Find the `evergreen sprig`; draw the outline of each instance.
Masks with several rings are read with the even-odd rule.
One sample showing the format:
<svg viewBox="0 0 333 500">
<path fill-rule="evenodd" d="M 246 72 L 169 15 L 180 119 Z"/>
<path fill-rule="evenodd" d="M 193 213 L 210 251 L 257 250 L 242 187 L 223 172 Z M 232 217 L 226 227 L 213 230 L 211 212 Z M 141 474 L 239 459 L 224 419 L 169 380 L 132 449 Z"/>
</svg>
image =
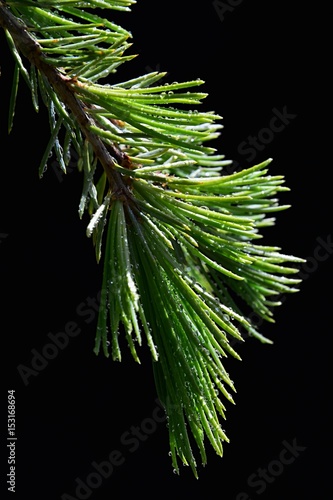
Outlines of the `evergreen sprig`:
<svg viewBox="0 0 333 500">
<path fill-rule="evenodd" d="M 205 445 L 208 440 L 218 455 L 223 455 L 223 441 L 229 441 L 220 423 L 225 417 L 224 399 L 232 403 L 235 387 L 223 364 L 223 359 L 228 356 L 240 359 L 233 346 L 235 340 L 243 341 L 242 331 L 264 342 L 270 342 L 253 325 L 244 310 L 249 310 L 268 321 L 273 321 L 272 309 L 280 304 L 279 295 L 297 291 L 298 278 L 292 277 L 302 259 L 281 253 L 281 248 L 260 245 L 261 229 L 275 223 L 272 213 L 288 208 L 279 204 L 277 195 L 286 189 L 283 176 L 268 175 L 269 161 L 226 175 L 222 168 L 231 163 L 208 144 L 220 134 L 219 116 L 212 112 L 197 111 L 207 94 L 196 90 L 205 82 L 198 80 L 160 84 L 166 73 L 153 72 L 122 82 L 115 82 L 113 75 L 120 65 L 134 57 L 124 54 L 130 46 L 130 33 L 101 15 L 105 8 L 127 12 L 135 2 L 131 0 L 7 0 L 0 0 L 0 24 L 4 28 L 15 63 L 8 127 L 12 129 L 19 81 L 22 77 L 31 90 L 33 105 L 38 112 L 40 99 L 49 111 L 50 139 L 39 167 L 40 177 L 44 174 L 50 154 L 55 153 L 61 168 L 65 173 L 74 150 L 79 156 L 78 168 L 83 172 L 83 187 L 78 216 L 90 213 L 87 236 L 92 238 L 98 263 L 103 257 L 104 267 L 101 300 L 94 351 L 121 361 L 119 334 L 124 333 L 134 359 L 140 363 L 139 350 L 144 338 L 150 349 L 158 395 L 166 410 L 173 468 L 179 473 L 178 460 L 190 466 L 197 478 L 197 465 L 192 449 L 194 442 L 198 447 L 202 464 L 206 463 Z"/>
</svg>

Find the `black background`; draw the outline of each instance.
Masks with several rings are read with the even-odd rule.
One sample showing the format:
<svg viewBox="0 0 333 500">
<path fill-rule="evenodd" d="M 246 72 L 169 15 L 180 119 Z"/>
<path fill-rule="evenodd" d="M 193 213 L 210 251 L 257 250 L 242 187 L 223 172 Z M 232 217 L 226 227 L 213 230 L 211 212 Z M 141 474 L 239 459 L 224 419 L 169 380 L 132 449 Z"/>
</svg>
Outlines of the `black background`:
<svg viewBox="0 0 333 500">
<path fill-rule="evenodd" d="M 76 477 L 85 482 L 94 469 L 92 463 L 106 461 L 111 452 L 118 449 L 125 460 L 85 498 L 96 500 L 140 495 L 150 499 L 165 495 L 195 494 L 229 500 L 285 499 L 318 500 L 330 498 L 333 490 L 329 480 L 331 469 L 329 399 L 331 328 L 331 176 L 331 133 L 332 111 L 328 97 L 329 78 L 328 35 L 327 26 L 328 10 L 299 1 L 282 8 L 279 1 L 225 2 L 231 9 L 220 15 L 212 2 L 183 0 L 163 2 L 138 1 L 130 13 L 116 13 L 113 19 L 132 32 L 134 45 L 130 51 L 140 56 L 123 66 L 114 79 L 131 78 L 152 70 L 168 71 L 167 82 L 201 78 L 206 82 L 203 88 L 209 94 L 201 108 L 222 114 L 224 129 L 215 147 L 244 168 L 272 156 L 271 173 L 284 175 L 290 192 L 281 194 L 280 201 L 293 206 L 277 215 L 276 225 L 265 232 L 265 243 L 281 246 L 284 252 L 308 259 L 301 267 L 303 282 L 297 294 L 289 295 L 275 313 L 276 324 L 262 324 L 261 331 L 275 342 L 271 347 L 250 339 L 238 349 L 243 362 L 229 361 L 228 367 L 237 388 L 236 405 L 228 408 L 225 428 L 230 440 L 222 459 L 207 445 L 208 463 L 205 469 L 199 465 L 199 480 L 195 480 L 190 469 L 182 466 L 180 477 L 172 472 L 165 422 L 158 422 L 145 440 L 138 440 L 136 450 L 121 437 L 135 426 L 147 430 L 158 410 L 149 354 L 143 347 L 140 366 L 134 362 L 124 347 L 122 364 L 92 354 L 97 313 L 83 316 L 78 310 L 87 309 L 87 300 L 96 298 L 101 284 L 102 269 L 95 261 L 92 243 L 85 235 L 86 219 L 80 220 L 77 212 L 82 178 L 74 168 L 64 179 L 52 166 L 40 181 L 36 172 L 49 136 L 47 116 L 43 108 L 37 116 L 32 107 L 30 96 L 22 82 L 13 131 L 7 135 L 7 119 L 12 63 L 4 38 L 1 32 L 0 124 L 1 128 L 1 315 L 3 386 L 1 399 L 4 404 L 1 434 L 6 435 L 6 390 L 16 390 L 16 498 L 59 499 L 66 493 L 76 499 Z M 40 353 L 49 341 L 48 334 L 62 331 L 72 321 L 81 331 L 45 368 L 27 378 L 26 386 L 16 367 L 20 365 L 31 366 L 32 348 Z M 283 130 L 275 133 L 251 162 L 240 145 L 251 136 L 265 137 L 263 129 L 269 127 L 275 110 L 286 110 L 291 117 Z M 281 467 L 277 462 L 286 442 L 301 447 L 294 462 Z M 268 470 L 269 479 L 258 483 L 259 468 Z M 8 465 L 3 461 L 1 482 L 5 483 Z M 5 439 L 1 447 L 7 459 Z"/>
</svg>

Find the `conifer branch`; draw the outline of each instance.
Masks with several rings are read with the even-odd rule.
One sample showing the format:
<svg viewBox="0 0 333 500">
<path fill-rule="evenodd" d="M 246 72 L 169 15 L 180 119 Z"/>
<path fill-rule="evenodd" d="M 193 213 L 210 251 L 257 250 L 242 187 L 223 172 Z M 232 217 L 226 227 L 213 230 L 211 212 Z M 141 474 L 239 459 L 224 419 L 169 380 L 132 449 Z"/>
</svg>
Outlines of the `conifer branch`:
<svg viewBox="0 0 333 500">
<path fill-rule="evenodd" d="M 203 465 L 207 460 L 205 448 L 207 439 L 218 455 L 223 455 L 223 444 L 229 440 L 221 426 L 226 410 L 223 400 L 233 403 L 234 383 L 222 364 L 225 357 L 240 358 L 233 346 L 235 340 L 243 341 L 241 330 L 265 343 L 270 343 L 243 312 L 245 306 L 267 321 L 273 321 L 272 309 L 280 304 L 279 295 L 298 291 L 299 278 L 292 277 L 303 259 L 283 254 L 278 247 L 260 245 L 261 229 L 275 224 L 272 214 L 289 207 L 279 205 L 278 194 L 286 190 L 283 176 L 271 176 L 268 172 L 270 160 L 227 175 L 222 168 L 231 163 L 207 143 L 219 137 L 220 117 L 213 112 L 197 111 L 207 94 L 196 89 L 205 83 L 201 80 L 159 84 L 165 73 L 153 72 L 122 82 L 114 82 L 117 67 L 135 57 L 123 55 L 129 47 L 130 34 L 123 28 L 94 12 L 106 9 L 129 10 L 134 0 L 40 0 L 0 0 L 0 25 L 4 29 L 15 63 L 9 118 L 9 132 L 12 127 L 19 79 L 23 78 L 31 91 L 33 105 L 38 111 L 40 98 L 49 111 L 50 139 L 39 167 L 40 176 L 46 171 L 48 155 L 53 151 L 65 173 L 73 147 L 79 155 L 78 168 L 83 172 L 83 188 L 78 210 L 80 218 L 86 211 L 90 216 L 86 235 L 92 238 L 98 263 L 103 258 L 104 267 L 100 309 L 96 328 L 95 353 L 103 352 L 114 360 L 122 360 L 118 334 L 124 334 L 135 361 L 140 362 L 139 349 L 145 339 L 151 352 L 157 393 L 167 412 L 172 466 L 179 473 L 178 460 L 191 467 L 197 478 L 197 464 L 192 448 L 196 443 Z"/>
</svg>

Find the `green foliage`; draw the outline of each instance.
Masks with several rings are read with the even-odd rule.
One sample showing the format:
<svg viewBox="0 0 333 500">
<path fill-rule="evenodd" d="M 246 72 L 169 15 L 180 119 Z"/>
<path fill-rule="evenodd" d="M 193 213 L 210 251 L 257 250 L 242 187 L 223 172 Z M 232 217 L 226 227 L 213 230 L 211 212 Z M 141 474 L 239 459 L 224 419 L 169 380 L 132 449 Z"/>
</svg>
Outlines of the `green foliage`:
<svg viewBox="0 0 333 500">
<path fill-rule="evenodd" d="M 276 195 L 286 190 L 283 177 L 268 175 L 269 161 L 226 175 L 222 168 L 231 163 L 208 144 L 218 137 L 221 126 L 215 113 L 197 111 L 206 94 L 197 90 L 204 82 L 200 80 L 160 85 L 164 73 L 153 72 L 117 84 L 113 76 L 120 65 L 134 57 L 124 54 L 130 46 L 130 33 L 101 15 L 103 9 L 128 10 L 134 2 L 130 0 L 43 0 L 39 1 L 16 0 L 0 3 L 0 22 L 5 31 L 15 62 L 8 129 L 12 129 L 19 78 L 23 78 L 31 90 L 32 103 L 38 111 L 40 98 L 49 111 L 50 139 L 39 167 L 40 176 L 45 172 L 50 154 L 54 152 L 64 173 L 74 150 L 79 156 L 78 166 L 83 175 L 83 187 L 78 216 L 90 213 L 87 236 L 92 238 L 98 263 L 103 257 L 104 269 L 100 309 L 94 350 L 120 361 L 119 333 L 124 333 L 134 359 L 140 363 L 139 350 L 144 336 L 151 352 L 158 396 L 166 408 L 173 468 L 178 471 L 178 459 L 190 466 L 197 477 L 196 460 L 192 451 L 193 442 L 198 446 L 202 463 L 206 463 L 205 442 L 209 441 L 217 454 L 223 455 L 223 441 L 229 441 L 219 421 L 225 417 L 223 398 L 233 404 L 234 385 L 223 365 L 223 359 L 228 356 L 240 359 L 233 347 L 234 340 L 243 341 L 241 330 L 263 342 L 270 342 L 253 326 L 243 310 L 252 311 L 267 321 L 273 321 L 272 308 L 280 304 L 279 295 L 296 291 L 299 280 L 292 277 L 302 259 L 282 254 L 280 248 L 260 245 L 261 229 L 275 223 L 272 213 L 288 207 L 279 205 Z"/>
</svg>

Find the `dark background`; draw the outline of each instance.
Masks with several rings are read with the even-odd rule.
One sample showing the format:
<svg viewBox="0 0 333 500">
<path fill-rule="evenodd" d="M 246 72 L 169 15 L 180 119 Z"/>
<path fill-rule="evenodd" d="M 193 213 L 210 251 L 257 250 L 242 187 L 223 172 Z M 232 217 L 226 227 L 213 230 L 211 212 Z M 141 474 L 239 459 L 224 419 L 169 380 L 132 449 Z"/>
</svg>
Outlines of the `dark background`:
<svg viewBox="0 0 333 500">
<path fill-rule="evenodd" d="M 153 499 L 161 495 L 203 495 L 227 500 L 268 499 L 324 500 L 332 495 L 330 447 L 332 414 L 330 410 L 331 288 L 332 250 L 330 151 L 332 112 L 329 96 L 328 10 L 298 1 L 282 8 L 279 1 L 225 1 L 230 8 L 223 13 L 212 1 L 139 1 L 130 14 L 116 14 L 114 19 L 132 32 L 138 58 L 122 67 L 115 79 L 134 77 L 152 70 L 169 71 L 166 81 L 183 81 L 202 77 L 209 95 L 201 108 L 223 115 L 224 131 L 215 146 L 228 157 L 244 168 L 272 156 L 271 173 L 284 175 L 291 192 L 281 194 L 280 201 L 293 207 L 277 215 L 276 225 L 265 232 L 265 243 L 281 246 L 284 252 L 308 259 L 301 267 L 303 281 L 299 293 L 285 297 L 285 302 L 275 313 L 276 324 L 262 324 L 261 332 L 275 341 L 271 347 L 250 339 L 238 349 L 244 361 L 229 361 L 229 368 L 237 389 L 236 406 L 229 405 L 224 426 L 230 441 L 221 460 L 207 444 L 208 463 L 205 469 L 199 465 L 199 480 L 195 480 L 189 468 L 182 467 L 179 478 L 172 472 L 165 422 L 155 422 L 158 411 L 149 355 L 143 347 L 140 366 L 136 364 L 124 348 L 122 364 L 92 354 L 97 315 L 87 301 L 95 299 L 101 284 L 102 270 L 95 261 L 92 243 L 85 235 L 86 220 L 80 221 L 77 212 L 82 183 L 81 175 L 73 168 L 65 178 L 51 165 L 41 181 L 36 172 L 49 136 L 47 116 L 42 108 L 37 116 L 32 107 L 30 96 L 22 82 L 13 131 L 7 136 L 7 119 L 12 63 L 2 32 L 0 42 L 1 206 L 0 218 L 2 366 L 3 370 L 2 401 L 6 402 L 7 389 L 15 389 L 17 413 L 16 472 L 16 498 L 59 500 L 64 493 L 76 498 L 76 477 L 86 483 L 94 464 L 107 460 L 111 452 L 118 449 L 124 461 L 86 497 L 96 500 L 138 495 Z M 80 331 L 45 367 L 23 380 L 17 366 L 31 367 L 32 349 L 40 353 L 50 341 L 48 335 L 64 331 L 72 321 Z M 251 161 L 245 146 L 250 135 L 265 138 L 274 112 L 287 110 L 290 122 L 259 150 Z M 287 443 L 297 445 L 294 462 L 281 466 L 280 460 Z M 124 435 L 133 437 L 133 426 L 145 431 L 142 438 L 126 443 Z M 6 409 L 4 404 L 1 433 L 6 434 Z M 259 469 L 266 469 L 268 476 L 259 483 Z M 4 462 L 2 482 L 9 466 Z"/>
</svg>

